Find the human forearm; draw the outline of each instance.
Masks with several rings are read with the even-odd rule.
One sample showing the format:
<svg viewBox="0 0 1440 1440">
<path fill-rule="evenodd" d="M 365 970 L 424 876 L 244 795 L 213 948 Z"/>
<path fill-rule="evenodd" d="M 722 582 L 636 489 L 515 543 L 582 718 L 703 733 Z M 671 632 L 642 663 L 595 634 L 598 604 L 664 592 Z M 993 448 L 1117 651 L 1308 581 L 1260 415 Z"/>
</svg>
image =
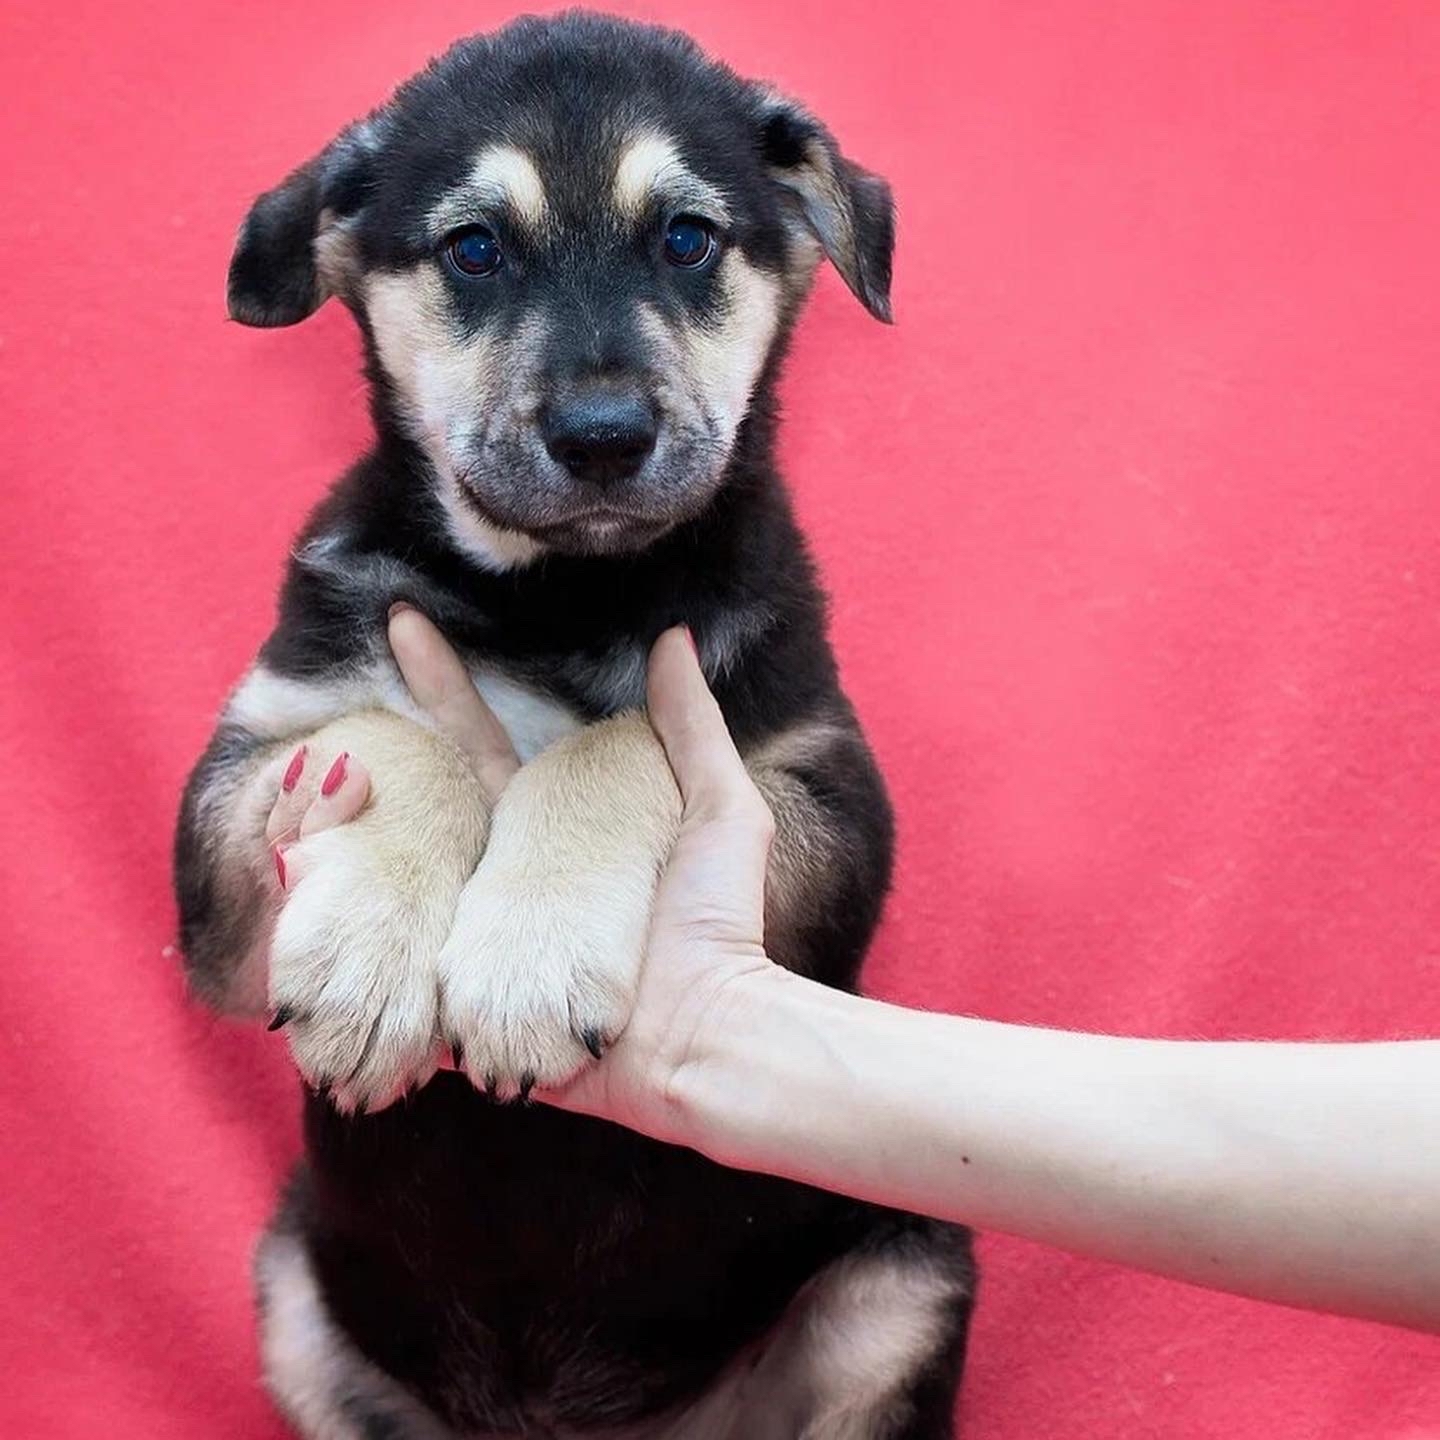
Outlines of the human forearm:
<svg viewBox="0 0 1440 1440">
<path fill-rule="evenodd" d="M 727 993 L 667 1088 L 678 1138 L 727 1163 L 785 1175 L 866 1198 L 998 1229 L 1218 1288 L 1434 1328 L 1440 1319 L 1440 1043 L 1329 1046 L 1169 1042 L 1071 1034 L 911 1011 L 839 994 L 775 970 L 741 982 Z"/>
</svg>

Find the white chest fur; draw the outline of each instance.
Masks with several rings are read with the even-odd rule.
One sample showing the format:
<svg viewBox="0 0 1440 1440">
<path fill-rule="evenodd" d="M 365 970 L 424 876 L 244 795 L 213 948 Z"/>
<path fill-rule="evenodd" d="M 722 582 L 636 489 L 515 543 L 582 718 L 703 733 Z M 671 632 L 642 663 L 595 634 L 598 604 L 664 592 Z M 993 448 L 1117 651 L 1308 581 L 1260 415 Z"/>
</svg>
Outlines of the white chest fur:
<svg viewBox="0 0 1440 1440">
<path fill-rule="evenodd" d="M 381 707 L 426 725 L 429 719 L 416 707 L 393 665 L 379 663 L 325 678 L 282 677 L 258 664 L 233 693 L 224 716 L 228 723 L 239 725 L 264 740 L 278 741 L 298 738 L 344 715 L 368 708 Z M 522 761 L 527 761 L 563 736 L 581 728 L 583 721 L 573 710 L 498 671 L 483 668 L 471 673 L 474 683 L 511 738 Z"/>
<path fill-rule="evenodd" d="M 509 735 L 522 762 L 528 761 L 557 740 L 581 728 L 583 721 L 570 709 L 496 671 L 482 670 L 471 674 L 477 689 Z"/>
</svg>

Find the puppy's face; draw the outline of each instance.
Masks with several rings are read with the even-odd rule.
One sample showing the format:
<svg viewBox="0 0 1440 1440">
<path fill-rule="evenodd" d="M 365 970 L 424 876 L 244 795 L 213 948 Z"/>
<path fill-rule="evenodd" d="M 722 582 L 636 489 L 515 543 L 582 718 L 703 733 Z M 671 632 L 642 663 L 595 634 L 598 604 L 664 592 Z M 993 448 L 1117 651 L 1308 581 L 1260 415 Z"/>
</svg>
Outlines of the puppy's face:
<svg viewBox="0 0 1440 1440">
<path fill-rule="evenodd" d="M 892 223 L 888 187 L 843 158 L 824 129 L 796 106 L 708 61 L 682 36 L 594 16 L 524 21 L 458 46 L 255 205 L 242 231 L 230 274 L 230 312 L 250 324 L 293 324 L 335 293 L 354 309 L 367 336 L 383 422 L 399 425 L 424 452 L 457 539 L 497 569 L 549 551 L 601 554 L 637 550 L 706 507 L 720 486 L 755 387 L 823 251 L 872 313 L 887 319 Z"/>
</svg>

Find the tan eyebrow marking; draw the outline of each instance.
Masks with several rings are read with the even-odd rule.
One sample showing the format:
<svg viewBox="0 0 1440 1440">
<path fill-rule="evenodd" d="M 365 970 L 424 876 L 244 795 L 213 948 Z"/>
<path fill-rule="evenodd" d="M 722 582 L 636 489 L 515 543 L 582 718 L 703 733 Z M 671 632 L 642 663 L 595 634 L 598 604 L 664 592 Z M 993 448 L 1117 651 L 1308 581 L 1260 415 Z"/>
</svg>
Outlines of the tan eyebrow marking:
<svg viewBox="0 0 1440 1440">
<path fill-rule="evenodd" d="M 465 181 L 442 198 L 432 210 L 428 218 L 434 231 L 440 234 L 477 219 L 476 209 L 501 207 L 509 210 L 519 221 L 532 228 L 539 226 L 547 217 L 548 203 L 543 181 L 532 156 L 517 147 L 504 143 L 489 145 L 478 154 Z"/>
<path fill-rule="evenodd" d="M 657 196 L 682 209 L 692 209 L 721 224 L 729 222 L 729 211 L 720 192 L 685 166 L 672 139 L 654 130 L 644 130 L 631 136 L 621 151 L 617 164 L 612 194 L 616 208 L 622 215 L 639 218 Z"/>
</svg>

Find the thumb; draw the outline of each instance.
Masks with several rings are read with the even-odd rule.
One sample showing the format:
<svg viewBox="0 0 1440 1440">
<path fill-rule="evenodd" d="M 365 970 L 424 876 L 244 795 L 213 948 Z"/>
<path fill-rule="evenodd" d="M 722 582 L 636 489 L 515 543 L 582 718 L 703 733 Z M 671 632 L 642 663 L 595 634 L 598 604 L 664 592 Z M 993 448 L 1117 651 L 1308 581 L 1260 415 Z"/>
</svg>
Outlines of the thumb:
<svg viewBox="0 0 1440 1440">
<path fill-rule="evenodd" d="M 752 781 L 726 727 L 721 710 L 709 690 L 687 630 L 679 629 L 663 633 L 653 650 L 649 676 L 649 715 L 668 757 L 683 799 L 681 830 L 657 898 L 657 923 L 679 921 L 693 933 L 698 926 L 718 938 L 762 942 L 766 870 L 775 827 L 771 812 Z"/>
<path fill-rule="evenodd" d="M 685 824 L 719 820 L 751 826 L 765 834 L 772 828 L 769 811 L 750 778 L 726 726 L 722 712 L 708 686 L 689 629 L 683 626 L 664 631 L 652 649 L 647 680 L 647 701 L 651 722 L 664 748 L 682 796 Z"/>
<path fill-rule="evenodd" d="M 466 755 L 475 770 L 490 803 L 494 803 L 520 764 L 508 734 L 478 693 L 464 665 L 442 633 L 423 613 L 402 602 L 392 607 L 388 624 L 388 637 L 393 656 L 414 701 L 431 717 L 440 731 Z"/>
</svg>

